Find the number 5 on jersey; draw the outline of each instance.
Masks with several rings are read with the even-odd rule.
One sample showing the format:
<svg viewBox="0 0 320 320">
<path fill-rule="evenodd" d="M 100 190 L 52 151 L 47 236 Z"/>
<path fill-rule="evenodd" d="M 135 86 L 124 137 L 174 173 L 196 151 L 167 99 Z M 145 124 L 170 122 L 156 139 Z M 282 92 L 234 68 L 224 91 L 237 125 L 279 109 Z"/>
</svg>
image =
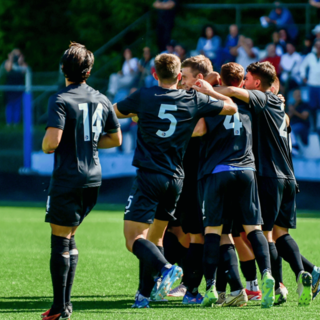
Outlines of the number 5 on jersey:
<svg viewBox="0 0 320 320">
<path fill-rule="evenodd" d="M 102 104 L 99 103 L 92 117 L 92 133 L 95 133 L 94 137 L 94 141 L 98 141 L 100 133 L 102 132 L 102 125 L 101 125 L 103 118 L 102 116 L 103 112 L 103 108 Z M 84 141 L 89 141 L 91 140 L 90 127 L 90 121 L 88 113 L 88 103 L 83 103 L 78 105 L 79 109 L 83 111 L 83 117 L 84 137 Z"/>
<path fill-rule="evenodd" d="M 162 138 L 167 138 L 173 135 L 176 129 L 177 121 L 177 119 L 171 114 L 165 112 L 168 111 L 177 111 L 177 106 L 175 105 L 161 104 L 158 116 L 161 119 L 168 119 L 170 122 L 169 129 L 166 131 L 159 130 L 156 132 L 157 136 L 161 137 Z"/>
</svg>

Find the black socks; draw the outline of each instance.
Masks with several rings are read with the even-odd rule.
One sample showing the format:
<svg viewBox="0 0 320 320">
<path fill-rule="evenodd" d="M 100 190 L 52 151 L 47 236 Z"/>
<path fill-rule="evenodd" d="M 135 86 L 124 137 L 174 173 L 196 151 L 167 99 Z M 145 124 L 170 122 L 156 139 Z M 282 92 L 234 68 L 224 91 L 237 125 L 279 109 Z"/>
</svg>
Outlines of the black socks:
<svg viewBox="0 0 320 320">
<path fill-rule="evenodd" d="M 234 245 L 230 244 L 227 244 L 220 246 L 220 259 L 222 258 L 223 259 L 223 263 L 225 274 L 226 279 L 230 286 L 231 292 L 243 289 L 239 273 L 237 256 L 236 254 Z"/>
<path fill-rule="evenodd" d="M 72 287 L 76 271 L 76 269 L 78 262 L 78 252 L 75 241 L 74 236 L 72 236 L 70 240 L 69 248 L 70 252 L 70 266 L 68 274 L 66 289 L 66 302 L 70 302 L 71 300 L 71 295 Z"/>
<path fill-rule="evenodd" d="M 247 282 L 256 280 L 257 279 L 256 264 L 255 259 L 247 261 L 240 261 L 240 267 L 243 274 Z"/>
<path fill-rule="evenodd" d="M 291 268 L 295 274 L 297 279 L 299 274 L 299 273 L 304 270 L 304 268 L 302 262 L 301 256 L 298 245 L 297 244 L 290 234 L 285 234 L 277 239 L 276 242 L 276 246 L 279 254 L 283 259 L 289 263 Z"/>
<path fill-rule="evenodd" d="M 164 255 L 168 262 L 172 264 L 176 263 L 180 266 L 182 266 L 182 262 L 184 259 L 188 251 L 188 249 L 181 245 L 176 235 L 171 232 L 166 231 L 163 241 L 163 243 Z"/>
<path fill-rule="evenodd" d="M 49 315 L 60 313 L 61 309 L 65 309 L 65 297 L 66 287 L 68 275 L 70 264 L 69 245 L 70 241 L 69 239 L 52 235 L 51 238 L 51 253 L 50 268 L 53 287 L 53 291 L 54 299 L 52 307 Z"/>
<path fill-rule="evenodd" d="M 149 241 L 145 239 L 139 238 L 134 242 L 133 246 L 132 251 L 137 257 L 140 261 L 142 261 L 145 265 L 149 265 L 154 268 L 157 272 L 161 272 L 161 271 L 165 265 L 169 264 L 157 247 L 156 245 Z"/>
<path fill-rule="evenodd" d="M 183 282 L 189 292 L 195 295 L 198 293 L 198 288 L 201 282 L 203 275 L 203 244 L 194 243 L 190 243 L 184 266 L 185 266 L 183 270 L 184 272 Z"/>
<path fill-rule="evenodd" d="M 303 264 L 304 270 L 310 273 L 311 275 L 312 273 L 312 272 L 315 266 L 308 260 L 303 256 L 301 255 L 302 262 Z"/>
<path fill-rule="evenodd" d="M 279 257 L 277 249 L 275 243 L 271 242 L 268 243 L 269 247 L 270 256 L 271 264 L 272 276 L 274 277 L 275 281 L 275 290 L 277 290 L 280 286 L 280 284 L 282 276 L 282 264 L 281 257 Z"/>
<path fill-rule="evenodd" d="M 251 243 L 257 263 L 258 264 L 261 275 L 261 276 L 267 271 L 271 271 L 271 267 L 269 250 L 268 243 L 262 231 L 260 230 L 252 230 L 247 236 L 248 239 Z"/>
<path fill-rule="evenodd" d="M 219 255 L 220 239 L 220 235 L 216 234 L 206 234 L 205 236 L 204 253 L 203 259 L 204 269 L 204 273 L 207 285 L 206 291 L 207 290 L 215 283 L 215 275 L 219 262 Z"/>
</svg>

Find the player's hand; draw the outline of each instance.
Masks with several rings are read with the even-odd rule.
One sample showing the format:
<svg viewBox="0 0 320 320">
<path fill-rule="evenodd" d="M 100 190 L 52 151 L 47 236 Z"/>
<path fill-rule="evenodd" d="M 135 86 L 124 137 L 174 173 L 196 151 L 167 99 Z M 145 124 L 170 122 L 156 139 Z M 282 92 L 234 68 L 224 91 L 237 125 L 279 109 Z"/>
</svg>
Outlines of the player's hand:
<svg viewBox="0 0 320 320">
<path fill-rule="evenodd" d="M 276 95 L 278 96 L 283 103 L 287 102 L 286 101 L 283 95 L 281 94 Z"/>
<path fill-rule="evenodd" d="M 205 81 L 206 81 L 212 85 L 210 86 L 220 85 L 221 83 L 221 78 L 218 72 L 213 72 L 209 74 L 208 74 L 206 78 L 205 77 Z"/>
<path fill-rule="evenodd" d="M 211 84 L 204 80 L 200 79 L 198 79 L 194 85 L 191 87 L 197 91 L 207 95 L 212 92 L 214 91 L 214 90 L 211 85 Z"/>
</svg>

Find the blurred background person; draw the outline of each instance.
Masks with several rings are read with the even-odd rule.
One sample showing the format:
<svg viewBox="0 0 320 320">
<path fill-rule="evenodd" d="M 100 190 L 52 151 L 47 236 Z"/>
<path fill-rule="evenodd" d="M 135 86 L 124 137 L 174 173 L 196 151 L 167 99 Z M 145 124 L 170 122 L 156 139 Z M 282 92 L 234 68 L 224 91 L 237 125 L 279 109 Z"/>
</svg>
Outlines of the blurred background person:
<svg viewBox="0 0 320 320">
<path fill-rule="evenodd" d="M 320 38 L 314 43 L 315 52 L 310 52 L 305 58 L 301 64 L 300 69 L 300 73 L 304 83 L 308 85 L 309 91 L 309 102 L 310 110 L 312 114 L 314 127 L 316 129 L 320 124 L 317 120 L 318 116 L 318 112 L 320 109 Z"/>
<path fill-rule="evenodd" d="M 199 38 L 196 49 L 199 54 L 203 54 L 204 55 L 211 60 L 212 63 L 215 64 L 217 58 L 217 54 L 221 46 L 221 39 L 217 34 L 216 36 L 215 31 L 212 25 L 205 25 L 203 28 L 201 37 Z"/>
<path fill-rule="evenodd" d="M 301 100 L 301 93 L 300 89 L 296 89 L 293 93 L 294 103 L 288 106 L 288 114 L 290 118 L 290 125 L 295 136 L 295 138 L 300 137 L 301 141 L 304 145 L 308 145 L 308 137 L 310 128 L 309 109 L 308 105 Z"/>
<path fill-rule="evenodd" d="M 137 78 L 138 73 L 139 69 L 138 64 L 139 62 L 137 58 L 132 57 L 132 51 L 127 47 L 124 51 L 123 56 L 125 60 L 122 67 L 122 70 L 117 73 L 111 74 L 109 80 L 108 92 L 108 96 L 111 101 L 115 103 L 125 98 L 125 97 L 133 86 Z M 119 94 L 116 96 L 117 92 Z M 121 92 L 117 91 L 121 90 Z"/>
<path fill-rule="evenodd" d="M 253 63 L 259 60 L 259 49 L 255 47 L 254 46 L 253 41 L 251 38 L 247 38 L 242 35 L 240 35 L 238 43 L 238 45 L 236 48 L 232 48 L 231 52 L 235 57 L 236 55 L 236 62 L 242 66 L 245 70 L 249 64 Z"/>
<path fill-rule="evenodd" d="M 279 32 L 276 31 L 272 33 L 272 42 L 276 47 L 276 53 L 278 56 L 282 56 L 286 51 L 286 42 L 282 41 L 281 41 L 280 37 Z"/>
<path fill-rule="evenodd" d="M 152 76 L 151 72 L 152 64 L 152 58 L 151 51 L 149 47 L 144 47 L 143 50 L 143 56 L 139 61 L 138 65 L 139 73 L 139 80 L 138 87 L 141 87 L 146 86 L 146 81 L 147 77 Z"/>
<path fill-rule="evenodd" d="M 262 58 L 261 62 L 269 61 L 275 68 L 277 73 L 278 78 L 280 74 L 280 63 L 281 57 L 276 54 L 276 46 L 272 43 L 267 46 L 267 55 L 263 60 Z"/>
<path fill-rule="evenodd" d="M 4 68 L 6 72 L 6 78 L 5 85 L 25 85 L 25 75 L 27 71 L 28 66 L 20 49 L 15 49 L 8 54 L 8 59 L 4 63 Z M 22 100 L 24 91 L 5 91 L 6 109 L 6 120 L 7 126 L 16 125 L 20 123 L 21 119 Z"/>
<path fill-rule="evenodd" d="M 268 17 L 264 17 L 264 18 L 269 25 L 269 26 L 274 25 L 278 28 L 285 28 L 287 31 L 289 35 L 291 41 L 295 41 L 298 35 L 298 29 L 295 23 L 291 13 L 289 9 L 285 8 L 280 2 L 275 2 L 274 5 L 275 5 L 275 9 L 273 9 L 270 13 Z"/>
<path fill-rule="evenodd" d="M 177 55 L 177 54 L 174 49 L 177 44 L 177 42 L 176 41 L 172 39 L 173 40 L 171 40 L 167 43 L 165 49 L 167 49 L 161 52 L 162 53 L 174 54 Z"/>
<path fill-rule="evenodd" d="M 313 47 L 313 37 L 310 35 L 308 35 L 304 38 L 303 47 L 301 51 L 301 55 L 304 56 L 305 56 L 311 52 Z"/>
<path fill-rule="evenodd" d="M 188 54 L 186 49 L 183 45 L 179 44 L 177 44 L 174 49 L 174 50 L 179 58 L 180 58 L 181 62 L 182 62 L 186 59 L 188 58 Z"/>
<path fill-rule="evenodd" d="M 318 24 L 312 31 L 312 33 L 315 37 L 315 39 L 320 39 L 320 24 Z"/>
<path fill-rule="evenodd" d="M 158 14 L 157 25 L 157 35 L 159 53 L 165 50 L 167 45 L 170 41 L 171 37 L 171 33 L 174 26 L 174 22 L 177 9 L 177 0 L 158 0 L 153 3 L 153 7 L 157 10 Z"/>
<path fill-rule="evenodd" d="M 296 52 L 296 46 L 292 43 L 288 42 L 286 46 L 287 53 L 281 56 L 280 66 L 281 76 L 280 75 L 281 91 L 287 93 L 288 93 L 288 90 L 298 87 L 301 82 L 300 73 L 300 66 L 302 59 L 301 55 Z"/>
</svg>

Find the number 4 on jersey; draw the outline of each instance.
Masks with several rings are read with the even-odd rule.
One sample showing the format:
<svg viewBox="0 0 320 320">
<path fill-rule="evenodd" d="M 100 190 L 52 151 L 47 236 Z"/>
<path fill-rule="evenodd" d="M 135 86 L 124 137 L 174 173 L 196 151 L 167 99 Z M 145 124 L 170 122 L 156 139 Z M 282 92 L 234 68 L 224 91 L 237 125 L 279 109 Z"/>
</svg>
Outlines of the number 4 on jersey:
<svg viewBox="0 0 320 320">
<path fill-rule="evenodd" d="M 224 126 L 227 130 L 232 129 L 234 129 L 234 135 L 240 135 L 240 130 L 243 126 L 240 120 L 239 114 L 238 112 L 233 115 L 234 119 L 234 122 L 231 122 L 232 116 L 228 115 L 228 117 L 227 115 L 224 121 Z"/>
<path fill-rule="evenodd" d="M 102 132 L 102 125 L 101 125 L 103 118 L 102 116 L 103 112 L 103 108 L 102 104 L 99 103 L 92 117 L 92 133 L 95 133 L 94 137 L 94 141 L 98 141 L 100 133 Z M 88 104 L 86 103 L 82 103 L 84 104 L 79 104 L 79 109 L 83 111 L 83 116 L 84 136 L 84 141 L 90 141 L 91 139 L 89 122 L 88 109 Z"/>
</svg>

